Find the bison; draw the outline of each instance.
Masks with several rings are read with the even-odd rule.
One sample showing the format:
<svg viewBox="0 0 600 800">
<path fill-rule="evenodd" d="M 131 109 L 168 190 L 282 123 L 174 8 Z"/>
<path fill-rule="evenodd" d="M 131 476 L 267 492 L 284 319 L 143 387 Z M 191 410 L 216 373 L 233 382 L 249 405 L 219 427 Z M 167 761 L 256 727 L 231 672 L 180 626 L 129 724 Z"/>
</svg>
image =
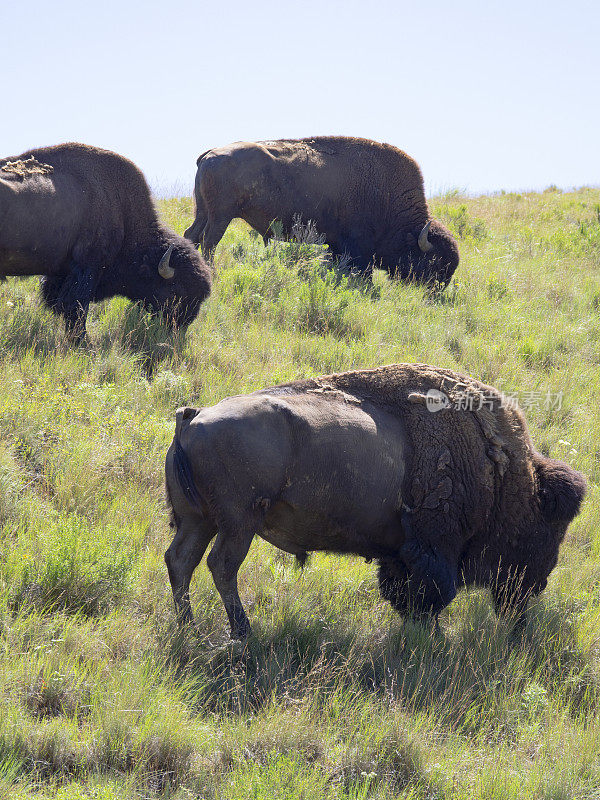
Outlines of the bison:
<svg viewBox="0 0 600 800">
<path fill-rule="evenodd" d="M 166 488 L 176 534 L 165 556 L 177 612 L 182 621 L 192 621 L 189 589 L 191 576 L 212 539 L 217 538 L 206 561 L 227 612 L 233 637 L 244 638 L 251 630 L 238 593 L 237 574 L 255 535 L 300 558 L 315 550 L 354 554 L 378 561 L 380 593 L 403 615 L 435 615 L 453 599 L 459 587 L 477 585 L 491 588 L 496 608 L 523 616 L 527 599 L 542 591 L 557 560 L 559 547 L 570 521 L 577 515 L 587 487 L 584 477 L 564 463 L 543 456 L 535 450 L 520 410 L 506 403 L 498 391 L 471 378 L 426 365 L 400 364 L 300 381 L 226 399 L 209 408 L 182 408 L 177 411 L 175 436 L 166 458 Z"/>
<path fill-rule="evenodd" d="M 354 270 L 370 275 L 374 264 L 403 279 L 446 286 L 460 261 L 456 242 L 446 227 L 430 217 L 424 193 L 423 178 L 418 164 L 404 152 L 388 144 L 353 137 L 316 137 L 304 139 L 237 143 L 205 152 L 198 159 L 194 193 L 196 208 L 196 218 L 184 235 L 196 245 L 201 245 L 205 256 L 210 259 L 232 218 L 241 218 L 262 235 L 266 244 L 273 231 L 273 222 L 279 221 L 285 235 L 289 235 L 296 221 L 313 222 L 335 256 L 346 256 Z"/>
<path fill-rule="evenodd" d="M 116 153 L 83 144 L 70 143 L 28 151 L 18 156 L 0 160 L 0 277 L 42 275 L 42 295 L 47 305 L 64 319 L 68 334 L 77 341 L 85 337 L 85 323 L 90 302 L 121 295 L 140 303 L 153 313 L 166 313 L 176 325 L 187 325 L 194 319 L 203 300 L 209 295 L 211 284 L 209 268 L 189 242 L 171 231 L 160 222 L 143 175 L 133 163 Z"/>
</svg>

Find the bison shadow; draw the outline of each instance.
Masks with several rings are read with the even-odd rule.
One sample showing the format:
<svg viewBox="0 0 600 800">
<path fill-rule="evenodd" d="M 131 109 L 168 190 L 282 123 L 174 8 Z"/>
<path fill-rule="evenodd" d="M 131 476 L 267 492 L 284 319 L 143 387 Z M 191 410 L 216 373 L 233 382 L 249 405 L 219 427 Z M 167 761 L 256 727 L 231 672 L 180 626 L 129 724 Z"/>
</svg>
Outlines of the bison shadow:
<svg viewBox="0 0 600 800">
<path fill-rule="evenodd" d="M 141 305 L 122 300 L 113 300 L 106 303 L 104 309 L 100 308 L 98 316 L 91 323 L 92 337 L 88 347 L 102 354 L 110 352 L 116 345 L 135 360 L 146 378 L 151 380 L 158 366 L 164 361 L 181 352 L 185 345 L 186 331 L 182 329 L 175 330 L 167 316 L 150 314 Z"/>
<path fill-rule="evenodd" d="M 224 631 L 219 635 L 203 633 L 202 628 L 178 630 L 173 619 L 158 635 L 158 645 L 167 655 L 165 663 L 186 681 L 193 680 L 198 687 L 198 709 L 238 714 L 258 711 L 269 702 L 300 702 L 313 697 L 326 704 L 340 690 L 372 695 L 378 701 L 396 704 L 410 712 L 433 713 L 443 725 L 475 733 L 490 720 L 485 710 L 512 692 L 518 697 L 528 677 L 550 693 L 559 681 L 573 715 L 593 709 L 600 693 L 578 641 L 575 619 L 562 600 L 550 604 L 538 599 L 531 606 L 525 628 L 516 633 L 510 621 L 496 617 L 486 591 L 472 591 L 444 612 L 441 629 L 401 619 L 371 636 L 345 627 L 339 620 L 304 620 L 285 617 L 270 629 L 255 624 L 256 633 L 244 643 L 230 641 Z"/>
<path fill-rule="evenodd" d="M 137 362 L 144 377 L 151 380 L 159 364 L 182 350 L 185 344 L 185 330 L 174 330 L 168 318 L 149 314 L 140 305 L 124 301 L 108 301 L 95 307 L 90 316 L 90 334 L 82 343 L 75 343 L 69 339 L 61 322 L 37 300 L 27 295 L 22 297 L 17 294 L 14 301 L 8 301 L 15 310 L 5 317 L 0 324 L 3 351 L 12 353 L 19 359 L 30 353 L 43 359 L 58 353 L 65 354 L 76 351 L 93 355 L 106 356 L 117 347 Z"/>
<path fill-rule="evenodd" d="M 280 261 L 286 268 L 296 271 L 299 279 L 309 283 L 316 276 L 329 281 L 333 288 L 349 288 L 375 301 L 381 299 L 381 288 L 372 280 L 371 271 L 354 266 L 349 255 L 337 255 L 331 252 L 328 246 L 323 243 L 292 239 L 274 238 L 264 245 L 258 241 L 258 235 L 251 228 L 248 241 L 241 241 L 232 246 L 231 253 L 236 261 L 241 262 L 247 259 L 259 265 Z"/>
</svg>

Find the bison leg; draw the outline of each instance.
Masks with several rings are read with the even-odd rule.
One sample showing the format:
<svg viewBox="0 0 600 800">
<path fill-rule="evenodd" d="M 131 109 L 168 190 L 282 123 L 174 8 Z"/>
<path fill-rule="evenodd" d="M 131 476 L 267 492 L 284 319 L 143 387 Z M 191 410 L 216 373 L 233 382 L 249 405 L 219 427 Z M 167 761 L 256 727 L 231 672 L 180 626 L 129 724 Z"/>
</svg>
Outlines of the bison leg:
<svg viewBox="0 0 600 800">
<path fill-rule="evenodd" d="M 417 575 L 408 568 L 404 562 L 397 559 L 386 559 L 380 561 L 378 575 L 380 591 L 383 598 L 389 602 L 399 614 L 406 618 L 425 623 L 429 621 L 435 621 L 436 627 L 438 614 L 453 597 L 449 595 L 442 597 L 438 591 L 436 586 L 432 586 L 430 577 L 423 579 L 423 575 Z"/>
<path fill-rule="evenodd" d="M 65 275 L 53 276 L 43 276 L 40 281 L 41 293 L 44 301 L 50 310 L 56 313 L 60 313 L 56 306 L 57 305 L 61 289 L 65 279 Z"/>
<path fill-rule="evenodd" d="M 65 324 L 67 338 L 76 344 L 82 344 L 86 338 L 86 324 L 89 307 L 89 302 L 85 306 L 79 304 L 63 311 L 62 314 Z"/>
<path fill-rule="evenodd" d="M 55 313 L 63 317 L 68 337 L 77 343 L 85 340 L 85 328 L 90 302 L 99 280 L 99 270 L 93 267 L 84 269 L 73 264 L 67 275 L 58 277 L 52 276 L 45 277 L 42 281 L 42 295 L 49 308 Z"/>
<path fill-rule="evenodd" d="M 396 611 L 404 617 L 410 617 L 417 613 L 412 596 L 410 582 L 410 574 L 405 564 L 398 559 L 386 559 L 379 562 L 378 576 L 380 592 L 383 598 L 392 604 Z"/>
<path fill-rule="evenodd" d="M 201 241 L 202 253 L 207 260 L 212 261 L 215 249 L 225 233 L 228 226 L 231 221 L 232 217 L 228 216 L 217 219 L 209 217 L 208 221 L 201 235 Z"/>
<path fill-rule="evenodd" d="M 405 544 L 400 553 L 410 573 L 411 594 L 418 610 L 425 612 L 437 613 L 449 604 L 454 598 L 456 594 L 456 571 L 448 561 L 432 548 L 418 541 L 414 540 Z"/>
<path fill-rule="evenodd" d="M 402 513 L 402 526 L 406 539 L 399 553 L 399 557 L 405 564 L 408 570 L 411 599 L 416 605 L 417 610 L 424 612 L 437 613 L 450 603 L 457 593 L 457 569 L 451 559 L 445 556 L 429 543 L 425 541 L 413 530 L 412 519 L 409 513 L 405 509 Z"/>
<path fill-rule="evenodd" d="M 249 528 L 241 526 L 234 534 L 228 525 L 226 529 L 221 527 L 216 540 L 207 559 L 207 564 L 212 574 L 215 585 L 221 597 L 227 613 L 231 629 L 232 638 L 245 639 L 250 633 L 250 625 L 238 593 L 237 576 L 240 567 L 248 552 L 254 534 Z"/>
<path fill-rule="evenodd" d="M 85 306 L 68 304 L 64 302 L 66 277 L 45 276 L 41 282 L 41 288 L 42 296 L 47 306 L 56 314 L 63 317 L 68 338 L 75 343 L 82 343 L 85 338 L 85 326 L 89 305 L 89 301 Z"/>
<path fill-rule="evenodd" d="M 204 202 L 201 198 L 197 201 L 196 218 L 190 227 L 184 232 L 184 237 L 192 242 L 197 248 L 200 244 L 203 233 L 208 221 L 208 212 L 205 207 Z"/>
<path fill-rule="evenodd" d="M 177 527 L 177 532 L 170 546 L 165 554 L 165 560 L 167 567 L 174 600 L 180 624 L 193 623 L 193 617 L 189 595 L 189 588 L 192 575 L 195 569 L 200 562 L 208 545 L 216 532 L 211 523 L 204 519 L 196 516 L 182 518 Z"/>
<path fill-rule="evenodd" d="M 353 234 L 342 239 L 337 242 L 330 244 L 330 249 L 333 254 L 341 258 L 346 257 L 349 261 L 349 271 L 359 273 L 368 280 L 372 279 L 373 267 L 373 254 L 374 248 L 369 241 L 366 233 L 363 238 L 360 234 Z"/>
</svg>

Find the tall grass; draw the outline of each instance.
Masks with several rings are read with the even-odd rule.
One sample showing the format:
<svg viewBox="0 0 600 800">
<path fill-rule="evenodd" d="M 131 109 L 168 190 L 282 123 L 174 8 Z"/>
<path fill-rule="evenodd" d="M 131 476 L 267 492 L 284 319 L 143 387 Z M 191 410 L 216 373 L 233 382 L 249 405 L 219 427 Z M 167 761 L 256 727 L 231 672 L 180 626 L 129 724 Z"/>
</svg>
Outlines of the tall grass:
<svg viewBox="0 0 600 800">
<path fill-rule="evenodd" d="M 39 303 L 36 282 L 9 280 L 0 290 L 0 797 L 116 800 L 158 796 L 183 798 L 595 798 L 600 786 L 600 536 L 598 531 L 600 442 L 600 191 L 591 189 L 469 198 L 454 192 L 433 200 L 434 212 L 457 234 L 462 263 L 447 292 L 435 297 L 376 273 L 371 287 L 330 259 L 318 236 L 300 231 L 292 242 L 273 241 L 267 246 L 241 223 L 232 224 L 217 251 L 214 292 L 186 337 L 177 337 L 121 299 L 94 306 L 89 320 L 90 344 L 73 351 L 60 325 Z M 355 559 L 315 555 L 303 571 L 264 542 L 255 542 L 241 572 L 241 592 L 256 634 L 245 646 L 230 642 L 221 603 L 204 564 L 198 568 L 191 589 L 198 630 L 177 631 L 162 554 L 171 537 L 163 496 L 163 458 L 173 433 L 173 411 L 179 404 L 208 405 L 228 396 L 304 376 L 395 361 L 424 361 L 470 373 L 521 400 L 537 447 L 588 474 L 590 494 L 564 545 L 548 589 L 529 611 L 527 626 L 519 638 L 494 614 L 486 592 L 463 593 L 444 611 L 439 632 L 399 619 L 379 596 L 373 567 Z M 160 202 L 166 221 L 182 232 L 193 213 L 188 199 Z M 562 394 L 560 405 L 545 402 Z"/>
</svg>

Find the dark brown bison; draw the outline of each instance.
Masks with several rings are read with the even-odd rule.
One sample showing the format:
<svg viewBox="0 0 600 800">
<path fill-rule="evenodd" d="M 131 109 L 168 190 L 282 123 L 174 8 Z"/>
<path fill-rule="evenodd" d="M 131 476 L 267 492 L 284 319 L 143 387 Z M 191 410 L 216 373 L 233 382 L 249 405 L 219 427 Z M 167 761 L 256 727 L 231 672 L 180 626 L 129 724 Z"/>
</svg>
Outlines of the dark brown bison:
<svg viewBox="0 0 600 800">
<path fill-rule="evenodd" d="M 205 256 L 210 259 L 232 218 L 242 218 L 267 240 L 272 234 L 274 221 L 279 221 L 288 236 L 296 220 L 313 221 L 334 255 L 350 257 L 353 269 L 370 274 L 373 265 L 383 267 L 392 275 L 425 283 L 448 284 L 459 262 L 458 248 L 450 232 L 439 222 L 430 218 L 421 172 L 416 162 L 405 153 L 390 145 L 353 137 L 317 137 L 309 139 L 238 143 L 210 150 L 199 157 L 195 187 L 196 219 L 184 236 L 202 246 Z"/>
<path fill-rule="evenodd" d="M 153 312 L 164 312 L 178 325 L 187 325 L 195 318 L 202 302 L 210 293 L 210 270 L 189 242 L 171 231 L 160 222 L 143 175 L 130 161 L 112 152 L 81 144 L 71 143 L 28 151 L 18 156 L 0 160 L 0 277 L 42 275 L 42 295 L 48 306 L 63 317 L 69 334 L 80 340 L 85 334 L 85 323 L 90 302 L 121 295 L 140 303 Z"/>
<path fill-rule="evenodd" d="M 521 412 L 505 403 L 497 391 L 470 378 L 424 365 L 394 365 L 372 370 L 336 374 L 225 399 L 214 407 L 178 409 L 175 437 L 166 458 L 166 487 L 177 532 L 165 556 L 176 606 L 183 621 L 193 619 L 188 595 L 191 576 L 212 538 L 217 536 L 207 561 L 229 617 L 233 637 L 244 637 L 250 629 L 237 589 L 237 574 L 255 534 L 301 558 L 310 550 L 350 553 L 379 561 L 380 592 L 401 614 L 435 614 L 452 600 L 460 586 L 490 586 L 497 609 L 523 613 L 527 599 L 544 590 L 568 525 L 578 512 L 587 487 L 583 476 L 566 465 L 536 453 Z"/>
</svg>

